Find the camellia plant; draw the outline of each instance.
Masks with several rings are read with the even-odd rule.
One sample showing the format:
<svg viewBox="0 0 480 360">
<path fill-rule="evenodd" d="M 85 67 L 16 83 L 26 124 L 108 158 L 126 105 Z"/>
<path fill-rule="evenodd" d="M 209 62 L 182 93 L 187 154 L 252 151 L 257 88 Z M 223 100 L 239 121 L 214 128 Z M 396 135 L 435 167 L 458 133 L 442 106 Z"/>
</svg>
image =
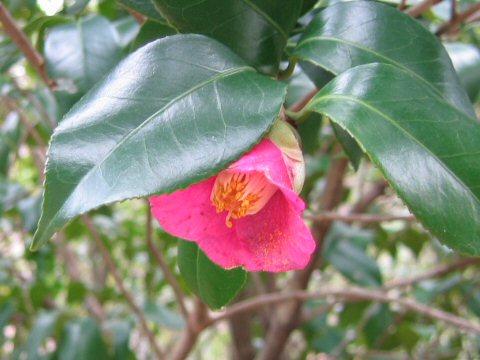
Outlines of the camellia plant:
<svg viewBox="0 0 480 360">
<path fill-rule="evenodd" d="M 253 359 L 314 358 L 331 359 L 468 358 L 479 352 L 480 285 L 472 269 L 480 254 L 480 123 L 477 116 L 480 85 L 480 4 L 469 0 L 438 1 L 184 0 L 86 0 L 64 1 L 7 0 L 0 5 L 0 114 L 4 120 L 0 132 L 0 209 L 3 213 L 0 275 L 0 357 L 36 359 L 184 359 L 196 353 L 211 358 Z M 229 329 L 214 325 L 228 321 Z M 209 330 L 218 335 L 206 340 Z"/>
</svg>

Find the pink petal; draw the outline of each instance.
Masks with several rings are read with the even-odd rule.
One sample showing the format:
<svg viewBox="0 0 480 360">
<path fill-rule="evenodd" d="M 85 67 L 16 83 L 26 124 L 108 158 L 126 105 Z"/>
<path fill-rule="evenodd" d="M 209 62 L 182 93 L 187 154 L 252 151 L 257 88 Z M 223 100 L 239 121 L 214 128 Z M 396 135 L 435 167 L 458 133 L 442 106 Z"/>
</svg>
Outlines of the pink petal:
<svg viewBox="0 0 480 360">
<path fill-rule="evenodd" d="M 290 191 L 293 187 L 289 170 L 287 167 L 284 156 L 279 148 L 270 139 L 264 139 L 249 152 L 240 159 L 229 166 L 229 171 L 242 172 L 248 172 L 259 171 L 264 173 L 269 180 L 283 191 L 297 211 L 302 211 L 305 207 L 304 201 L 292 191 Z M 294 164 L 289 162 L 292 166 Z"/>
<path fill-rule="evenodd" d="M 241 246 L 238 242 L 234 228 L 228 228 L 225 223 L 226 213 L 217 214 L 215 207 L 211 203 L 210 196 L 216 177 L 212 178 L 191 186 L 184 190 L 180 190 L 168 195 L 150 197 L 150 202 L 153 214 L 164 230 L 174 236 L 187 240 L 196 242 L 212 261 L 225 268 L 231 268 L 239 265 L 238 255 L 241 259 L 244 255 Z"/>
<path fill-rule="evenodd" d="M 308 263 L 311 255 L 315 249 L 315 242 L 309 229 L 301 217 L 301 212 L 297 211 L 294 206 L 284 192 L 277 192 L 259 213 L 237 220 L 235 227 L 239 241 L 246 250 L 239 259 L 242 265 L 249 271 L 267 271 L 278 272 L 304 268 Z"/>
</svg>

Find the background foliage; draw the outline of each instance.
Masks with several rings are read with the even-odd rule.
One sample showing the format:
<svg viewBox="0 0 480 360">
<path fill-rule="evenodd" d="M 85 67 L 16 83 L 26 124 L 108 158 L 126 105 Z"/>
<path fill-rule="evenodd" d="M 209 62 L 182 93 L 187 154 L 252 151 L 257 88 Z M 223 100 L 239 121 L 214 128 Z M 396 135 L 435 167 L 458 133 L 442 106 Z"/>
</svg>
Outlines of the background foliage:
<svg viewBox="0 0 480 360">
<path fill-rule="evenodd" d="M 223 358 L 247 359 L 310 358 L 320 354 L 333 359 L 474 359 L 479 352 L 480 285 L 476 275 L 480 245 L 480 126 L 477 121 L 480 103 L 480 6 L 472 0 L 387 2 L 281 1 L 206 0 L 192 7 L 189 1 L 98 0 L 90 1 L 7 0 L 0 5 L 0 293 L 0 357 L 16 359 L 72 359 Z M 307 180 L 302 194 L 308 209 L 305 215 L 320 246 L 313 263 L 303 271 L 279 274 L 225 271 L 209 261 L 195 245 L 166 235 L 152 220 L 145 199 L 119 201 L 182 188 L 218 172 L 255 145 L 279 114 L 298 125 L 307 163 Z M 193 132 L 191 118 L 201 124 Z M 44 172 L 48 144 L 49 162 Z"/>
</svg>

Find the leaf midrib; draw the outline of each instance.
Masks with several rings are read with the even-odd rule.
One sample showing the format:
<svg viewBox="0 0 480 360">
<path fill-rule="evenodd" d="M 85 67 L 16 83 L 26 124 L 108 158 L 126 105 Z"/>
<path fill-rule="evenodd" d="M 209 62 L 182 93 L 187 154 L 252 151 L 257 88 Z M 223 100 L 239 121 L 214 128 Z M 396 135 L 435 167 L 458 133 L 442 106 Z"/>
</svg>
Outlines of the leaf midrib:
<svg viewBox="0 0 480 360">
<path fill-rule="evenodd" d="M 480 198 L 472 192 L 471 188 L 466 185 L 446 164 L 442 162 L 440 157 L 435 154 L 412 134 L 402 127 L 392 118 L 385 114 L 379 109 L 364 101 L 354 97 L 345 95 L 325 95 L 316 100 L 312 102 L 309 106 L 310 107 L 325 101 L 329 99 L 340 99 L 349 100 L 357 103 L 363 106 L 373 112 L 377 114 L 386 120 L 403 133 L 409 138 L 416 143 L 435 159 L 436 162 L 448 173 L 475 199 L 480 207 Z"/>
<path fill-rule="evenodd" d="M 363 46 L 357 43 L 346 40 L 339 38 L 327 36 L 314 36 L 316 37 L 311 37 L 301 42 L 297 46 L 297 50 L 304 44 L 309 42 L 320 41 L 322 40 L 335 42 L 342 43 L 372 54 L 382 59 L 386 60 L 389 64 L 394 65 L 400 68 L 419 80 L 433 90 L 437 95 L 446 100 L 450 103 L 454 104 L 456 109 L 469 116 L 468 112 L 456 106 L 456 104 L 452 102 L 452 99 L 446 98 L 442 92 L 429 81 L 405 65 L 374 50 Z M 304 59 L 307 61 L 311 61 L 319 66 L 324 66 L 311 59 Z M 332 68 L 328 70 L 338 75 Z"/>
<path fill-rule="evenodd" d="M 129 139 L 137 133 L 153 119 L 154 117 L 163 112 L 179 100 L 184 98 L 196 91 L 218 80 L 243 72 L 250 71 L 254 71 L 254 69 L 248 66 L 244 66 L 236 68 L 221 73 L 193 87 L 187 91 L 177 96 L 160 109 L 151 115 L 138 126 L 128 133 L 105 155 L 101 161 L 95 164 L 82 178 L 74 187 L 66 199 L 45 227 L 44 233 L 51 229 L 52 225 L 56 220 L 59 214 L 64 208 L 73 192 L 97 169 L 107 160 L 108 160 L 113 153 Z"/>
</svg>

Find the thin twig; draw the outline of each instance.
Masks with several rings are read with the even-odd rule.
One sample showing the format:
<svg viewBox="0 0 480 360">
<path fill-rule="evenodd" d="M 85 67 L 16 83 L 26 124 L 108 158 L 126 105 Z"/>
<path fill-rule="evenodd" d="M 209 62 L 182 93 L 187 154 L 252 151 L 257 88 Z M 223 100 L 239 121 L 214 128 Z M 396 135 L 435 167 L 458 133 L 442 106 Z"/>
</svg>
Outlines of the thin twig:
<svg viewBox="0 0 480 360">
<path fill-rule="evenodd" d="M 186 307 L 184 297 L 181 289 L 175 277 L 169 268 L 160 251 L 153 242 L 152 219 L 150 208 L 147 208 L 146 231 L 147 245 L 151 253 L 155 259 L 157 263 L 163 272 L 166 280 L 172 288 L 177 301 L 184 319 L 188 321 L 189 317 L 189 313 Z"/>
<path fill-rule="evenodd" d="M 273 293 L 240 302 L 229 307 L 224 313 L 208 319 L 204 326 L 209 326 L 239 314 L 255 310 L 257 308 L 264 305 L 292 301 L 304 301 L 314 299 L 325 299 L 334 302 L 355 302 L 369 300 L 384 303 L 395 303 L 406 309 L 434 319 L 442 321 L 448 324 L 453 325 L 462 330 L 472 332 L 480 335 L 480 324 L 462 318 L 447 312 L 419 303 L 414 300 L 405 298 L 399 298 L 386 294 L 381 291 L 357 288 L 350 288 L 348 289 L 327 289 L 320 291 L 312 292 L 301 290 L 292 291 L 284 293 Z"/>
<path fill-rule="evenodd" d="M 8 109 L 17 112 L 20 120 L 27 131 L 27 132 L 44 151 L 46 148 L 46 144 L 43 140 L 41 136 L 34 126 L 32 125 L 19 105 L 14 99 L 6 95 L 3 99 Z"/>
<path fill-rule="evenodd" d="M 435 5 L 441 2 L 443 0 L 426 0 L 418 4 L 407 9 L 405 12 L 413 17 L 417 17 L 421 15 Z"/>
<path fill-rule="evenodd" d="M 398 215 L 376 214 L 342 214 L 334 212 L 324 212 L 316 214 L 304 214 L 304 218 L 315 221 L 340 221 L 348 223 L 359 222 L 367 224 L 387 222 L 400 220 L 403 221 L 414 221 L 416 218 L 412 215 Z"/>
<path fill-rule="evenodd" d="M 467 258 L 456 261 L 450 264 L 444 265 L 427 272 L 408 278 L 404 279 L 394 280 L 386 284 L 385 289 L 389 289 L 409 286 L 414 285 L 425 280 L 443 276 L 452 272 L 463 269 L 467 267 L 472 265 L 476 265 L 480 264 L 480 258 Z"/>
<path fill-rule="evenodd" d="M 441 35 L 446 34 L 457 28 L 460 24 L 478 12 L 480 12 L 480 3 L 471 6 L 463 12 L 459 13 L 448 22 L 443 25 L 436 31 L 436 35 Z"/>
<path fill-rule="evenodd" d="M 297 112 L 303 109 L 308 102 L 318 93 L 318 88 L 317 90 L 316 88 L 312 90 L 299 101 L 290 107 L 289 110 L 293 112 Z"/>
<path fill-rule="evenodd" d="M 6 32 L 22 52 L 33 67 L 41 77 L 47 86 L 53 89 L 56 87 L 56 82 L 48 77 L 44 59 L 31 44 L 24 32 L 20 29 L 13 18 L 4 5 L 0 2 L 0 23 L 2 23 Z"/>
<path fill-rule="evenodd" d="M 157 359 L 164 359 L 165 357 L 156 342 L 155 337 L 149 328 L 143 313 L 136 303 L 131 293 L 125 287 L 121 276 L 109 252 L 95 226 L 89 217 L 83 214 L 82 219 L 89 231 L 106 265 L 114 280 L 117 287 L 125 298 L 130 308 L 139 319 L 142 329 L 147 338 L 154 353 Z"/>
<path fill-rule="evenodd" d="M 194 326 L 192 327 L 187 327 L 182 334 L 179 341 L 177 345 L 169 356 L 169 360 L 182 360 L 186 359 L 189 354 L 195 346 L 197 339 L 201 332 L 207 326 L 204 326 L 210 322 L 210 318 L 208 315 L 207 310 L 205 306 L 199 299 L 195 299 L 195 304 L 194 311 L 191 315 L 191 321 Z"/>
</svg>

